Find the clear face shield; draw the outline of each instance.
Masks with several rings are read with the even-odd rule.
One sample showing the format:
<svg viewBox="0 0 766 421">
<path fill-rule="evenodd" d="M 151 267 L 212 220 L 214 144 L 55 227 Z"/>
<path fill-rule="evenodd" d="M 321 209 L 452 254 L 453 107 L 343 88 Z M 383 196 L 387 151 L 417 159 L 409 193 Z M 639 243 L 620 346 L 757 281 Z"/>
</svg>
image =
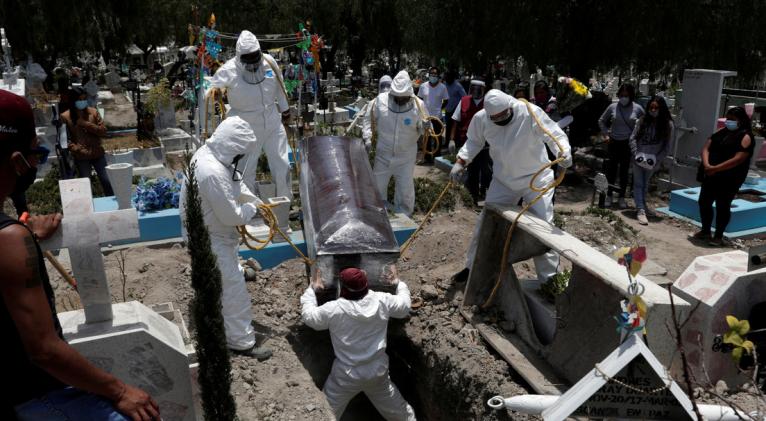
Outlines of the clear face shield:
<svg viewBox="0 0 766 421">
<path fill-rule="evenodd" d="M 414 105 L 413 101 L 413 97 L 411 95 L 405 96 L 398 96 L 392 95 L 389 91 L 389 97 L 388 106 L 391 111 L 395 113 L 401 113 L 406 112 L 412 109 Z"/>
<path fill-rule="evenodd" d="M 478 85 L 471 85 L 469 88 L 469 95 L 471 95 L 474 100 L 478 100 L 483 98 L 484 97 L 484 93 L 485 87 Z"/>
<path fill-rule="evenodd" d="M 263 56 L 261 51 L 260 50 L 250 53 L 241 55 L 239 59 L 244 68 L 243 78 L 248 83 L 253 84 L 257 84 L 263 81 L 265 77 L 262 64 L 262 60 Z"/>
</svg>

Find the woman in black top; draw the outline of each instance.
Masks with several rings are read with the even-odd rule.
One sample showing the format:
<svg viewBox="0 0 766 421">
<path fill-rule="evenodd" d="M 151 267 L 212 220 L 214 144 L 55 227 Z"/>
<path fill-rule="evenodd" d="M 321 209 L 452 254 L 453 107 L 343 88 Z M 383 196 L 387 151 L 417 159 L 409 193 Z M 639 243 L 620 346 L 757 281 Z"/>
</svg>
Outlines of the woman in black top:
<svg viewBox="0 0 766 421">
<path fill-rule="evenodd" d="M 726 127 L 714 133 L 704 146 L 701 155 L 704 172 L 699 200 L 702 229 L 692 237 L 701 240 L 709 240 L 710 245 L 719 246 L 723 245 L 723 235 L 731 217 L 731 204 L 747 175 L 754 148 L 754 144 L 750 119 L 743 107 L 734 107 L 726 112 Z M 713 205 L 714 201 L 716 205 L 716 228 L 715 235 L 711 239 L 711 229 L 713 218 Z"/>
</svg>

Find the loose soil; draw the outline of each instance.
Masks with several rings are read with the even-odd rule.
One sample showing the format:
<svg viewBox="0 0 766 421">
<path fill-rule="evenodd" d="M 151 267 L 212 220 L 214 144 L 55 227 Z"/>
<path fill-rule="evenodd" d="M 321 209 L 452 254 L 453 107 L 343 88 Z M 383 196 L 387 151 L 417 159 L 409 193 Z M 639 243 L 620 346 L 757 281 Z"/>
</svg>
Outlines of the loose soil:
<svg viewBox="0 0 766 421">
<path fill-rule="evenodd" d="M 424 305 L 404 320 L 391 321 L 388 346 L 392 378 L 422 420 L 522 420 L 539 418 L 506 411 L 492 411 L 485 402 L 494 395 L 511 396 L 533 392 L 502 358 L 486 345 L 473 327 L 465 322 L 459 312 L 464 284 L 455 283 L 451 276 L 464 267 L 464 257 L 478 214 L 477 210 L 459 206 L 454 212 L 437 213 L 399 263 L 399 275 L 409 286 L 414 297 L 422 297 Z M 274 350 L 274 357 L 264 362 L 232 356 L 233 383 L 232 387 L 241 420 L 302 420 L 331 419 L 331 412 L 321 392 L 321 386 L 329 372 L 333 357 L 328 333 L 305 328 L 300 319 L 299 298 L 306 287 L 305 266 L 298 260 L 290 260 L 271 270 L 260 272 L 256 280 L 248 283 L 259 340 Z M 619 222 L 586 212 L 591 196 L 590 188 L 575 177 L 557 190 L 556 207 L 565 229 L 605 253 L 616 247 L 634 244 L 647 245 L 650 259 L 667 269 L 669 279 L 675 279 L 696 256 L 729 250 L 689 242 L 685 236 L 695 231 L 691 225 L 668 218 L 652 217 L 648 226 L 639 225 L 632 210 L 614 210 Z M 187 307 L 191 298 L 189 256 L 180 245 L 162 248 L 133 247 L 123 252 L 126 264 L 125 296 L 118 264 L 120 252 L 108 253 L 104 259 L 114 302 L 136 300 L 149 304 L 171 301 L 182 311 L 187 322 L 191 320 Z M 77 294 L 49 267 L 56 293 L 58 312 L 81 307 Z M 369 402 L 360 395 L 349 407 L 344 420 L 379 420 Z M 735 390 L 723 394 L 749 410 L 755 409 L 755 400 L 745 392 Z M 444 179 L 445 175 L 431 167 L 417 166 L 416 176 Z M 649 200 L 653 207 L 667 202 L 665 197 L 654 195 Z M 733 243 L 736 248 L 759 244 L 760 240 Z M 703 394 L 702 401 L 713 402 L 715 397 Z M 529 263 L 523 262 L 520 270 L 531 271 Z"/>
</svg>

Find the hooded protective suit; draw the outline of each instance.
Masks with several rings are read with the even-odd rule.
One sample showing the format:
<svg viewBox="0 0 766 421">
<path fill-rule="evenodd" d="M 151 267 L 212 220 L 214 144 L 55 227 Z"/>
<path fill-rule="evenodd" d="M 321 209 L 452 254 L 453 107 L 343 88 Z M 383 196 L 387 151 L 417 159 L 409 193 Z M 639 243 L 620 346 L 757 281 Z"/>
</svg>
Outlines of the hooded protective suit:
<svg viewBox="0 0 766 421">
<path fill-rule="evenodd" d="M 526 104 L 498 90 L 489 90 L 485 98 L 485 108 L 475 114 L 468 128 L 467 140 L 458 153 L 458 157 L 469 162 L 480 152 L 486 141 L 490 146 L 490 155 L 493 161 L 493 179 L 486 195 L 486 203 L 493 203 L 503 205 L 516 205 L 521 198 L 528 203 L 539 194 L 529 188 L 530 179 L 540 168 L 550 162 L 545 146 L 546 143 L 554 152 L 559 150 L 555 142 L 546 135 L 530 114 Z M 538 106 L 529 105 L 541 123 L 562 145 L 566 161 L 560 165 L 565 168 L 571 165 L 571 151 L 566 134 Z M 538 279 L 544 281 L 556 273 L 558 264 L 558 255 L 553 252 L 534 258 Z M 552 202 L 553 190 L 551 190 L 529 209 L 532 214 L 551 223 L 553 222 L 553 206 Z M 471 269 L 477 246 L 478 231 L 484 215 L 483 211 L 476 225 L 468 253 L 466 267 Z M 489 116 L 501 113 L 510 108 L 514 116 L 508 124 L 501 126 L 491 121 Z M 552 182 L 554 178 L 554 172 L 549 167 L 536 180 L 535 187 L 541 187 Z"/>
<path fill-rule="evenodd" d="M 414 212 L 415 192 L 413 175 L 418 152 L 417 140 L 424 132 L 424 123 L 418 110 L 424 107 L 422 101 L 413 95 L 412 83 L 407 72 L 401 71 L 393 80 L 390 91 L 378 95 L 371 105 L 370 110 L 363 123 L 363 137 L 367 145 L 371 143 L 374 124 L 377 137 L 376 152 L 373 173 L 381 200 L 386 201 L 388 184 L 392 175 L 395 180 L 395 188 L 394 209 L 409 216 Z M 411 98 L 409 102 L 402 107 L 394 102 L 393 96 Z"/>
<path fill-rule="evenodd" d="M 379 93 L 387 92 L 390 88 L 392 83 L 392 78 L 388 75 L 383 75 L 379 80 Z"/>
<path fill-rule="evenodd" d="M 301 298 L 302 318 L 305 324 L 316 330 L 329 330 L 336 357 L 330 374 L 323 387 L 329 403 L 338 419 L 342 416 L 349 401 L 360 392 L 364 392 L 382 416 L 388 420 L 403 420 L 412 421 L 416 419 L 413 409 L 405 400 L 390 379 L 388 371 L 389 363 L 386 351 L 386 336 L 389 317 L 404 318 L 409 314 L 411 307 L 411 299 L 409 289 L 404 282 L 398 281 L 396 295 L 381 292 L 369 291 L 366 296 L 356 301 L 340 298 L 318 307 L 313 287 L 308 287 Z"/>
<path fill-rule="evenodd" d="M 226 119 L 221 123 L 208 141 L 192 156 L 192 162 L 196 163 L 195 174 L 198 185 L 204 221 L 210 235 L 212 249 L 217 258 L 217 263 L 222 275 L 222 309 L 228 346 L 233 349 L 244 350 L 254 346 L 255 340 L 252 319 L 251 299 L 245 285 L 244 272 L 239 263 L 238 255 L 239 237 L 235 227 L 249 222 L 257 213 L 257 205 L 261 203 L 259 199 L 253 195 L 241 181 L 234 181 L 234 167 L 232 163 L 236 156 L 251 153 L 257 146 L 256 139 L 248 123 L 235 115 Z M 180 214 L 185 217 L 185 183 L 182 188 Z"/>
<path fill-rule="evenodd" d="M 247 157 L 243 178 L 249 189 L 254 191 L 257 162 L 262 150 L 265 150 L 272 176 L 276 185 L 277 195 L 292 198 L 288 152 L 287 135 L 281 121 L 281 114 L 289 109 L 288 101 L 280 84 L 282 83 L 280 75 L 275 74 L 274 69 L 279 69 L 271 55 L 264 54 L 255 77 L 260 82 L 252 83 L 245 79 L 245 66 L 239 58 L 243 55 L 261 50 L 257 37 L 248 31 L 242 31 L 236 45 L 236 57 L 229 60 L 217 70 L 211 81 L 211 88 L 226 88 L 230 107 L 229 116 L 238 116 L 250 123 L 257 140 L 257 147 Z"/>
</svg>

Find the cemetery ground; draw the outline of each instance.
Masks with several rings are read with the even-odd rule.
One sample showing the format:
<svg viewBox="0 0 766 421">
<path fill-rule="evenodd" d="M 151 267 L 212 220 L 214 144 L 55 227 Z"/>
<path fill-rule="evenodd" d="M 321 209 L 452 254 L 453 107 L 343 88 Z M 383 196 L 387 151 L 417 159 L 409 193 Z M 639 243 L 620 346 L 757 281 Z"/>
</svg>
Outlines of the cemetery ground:
<svg viewBox="0 0 766 421">
<path fill-rule="evenodd" d="M 452 275 L 463 268 L 465 253 L 479 212 L 458 204 L 454 212 L 437 212 L 398 265 L 400 276 L 424 303 L 407 320 L 390 322 L 388 351 L 391 362 L 391 376 L 422 419 L 536 419 L 531 415 L 492 410 L 485 403 L 494 395 L 510 396 L 533 392 L 520 376 L 484 342 L 478 332 L 461 316 L 459 309 L 465 284 L 453 282 Z M 241 420 L 283 420 L 330 419 L 330 410 L 321 392 L 321 385 L 332 364 L 332 348 L 327 332 L 316 332 L 304 326 L 300 320 L 299 299 L 306 286 L 305 265 L 295 258 L 273 269 L 259 272 L 256 282 L 248 282 L 259 339 L 274 350 L 274 357 L 264 362 L 233 356 L 233 391 Z M 696 256 L 726 251 L 690 243 L 685 236 L 694 231 L 694 226 L 666 217 L 652 219 L 649 227 L 639 226 L 632 210 L 601 212 L 589 208 L 592 189 L 581 177 L 572 174 L 556 193 L 556 225 L 610 256 L 614 247 L 635 244 L 646 245 L 652 265 L 645 265 L 645 276 L 658 283 L 666 283 L 676 279 Z M 106 253 L 105 262 L 113 302 L 137 300 L 147 305 L 170 302 L 181 311 L 187 323 L 191 320 L 188 307 L 192 294 L 188 253 L 180 244 L 155 247 L 131 247 Z M 81 308 L 79 297 L 53 269 L 48 267 L 60 312 Z M 748 411 L 756 408 L 756 399 L 741 390 L 727 391 L 720 383 L 713 391 L 722 394 Z M 382 419 L 368 416 L 373 406 L 361 395 L 352 402 L 344 419 Z M 503 314 L 484 314 L 482 319 L 499 329 L 513 330 L 513 323 L 503 319 Z M 445 175 L 432 167 L 417 166 L 416 176 L 445 181 Z M 519 276 L 534 273 L 532 260 L 513 265 Z M 762 242 L 758 239 L 733 242 L 732 247 L 743 247 Z M 668 199 L 656 193 L 651 196 L 651 206 L 658 206 Z M 701 401 L 716 402 L 713 395 L 699 390 Z M 70 267 L 66 254 L 59 256 L 66 267 Z"/>
</svg>

